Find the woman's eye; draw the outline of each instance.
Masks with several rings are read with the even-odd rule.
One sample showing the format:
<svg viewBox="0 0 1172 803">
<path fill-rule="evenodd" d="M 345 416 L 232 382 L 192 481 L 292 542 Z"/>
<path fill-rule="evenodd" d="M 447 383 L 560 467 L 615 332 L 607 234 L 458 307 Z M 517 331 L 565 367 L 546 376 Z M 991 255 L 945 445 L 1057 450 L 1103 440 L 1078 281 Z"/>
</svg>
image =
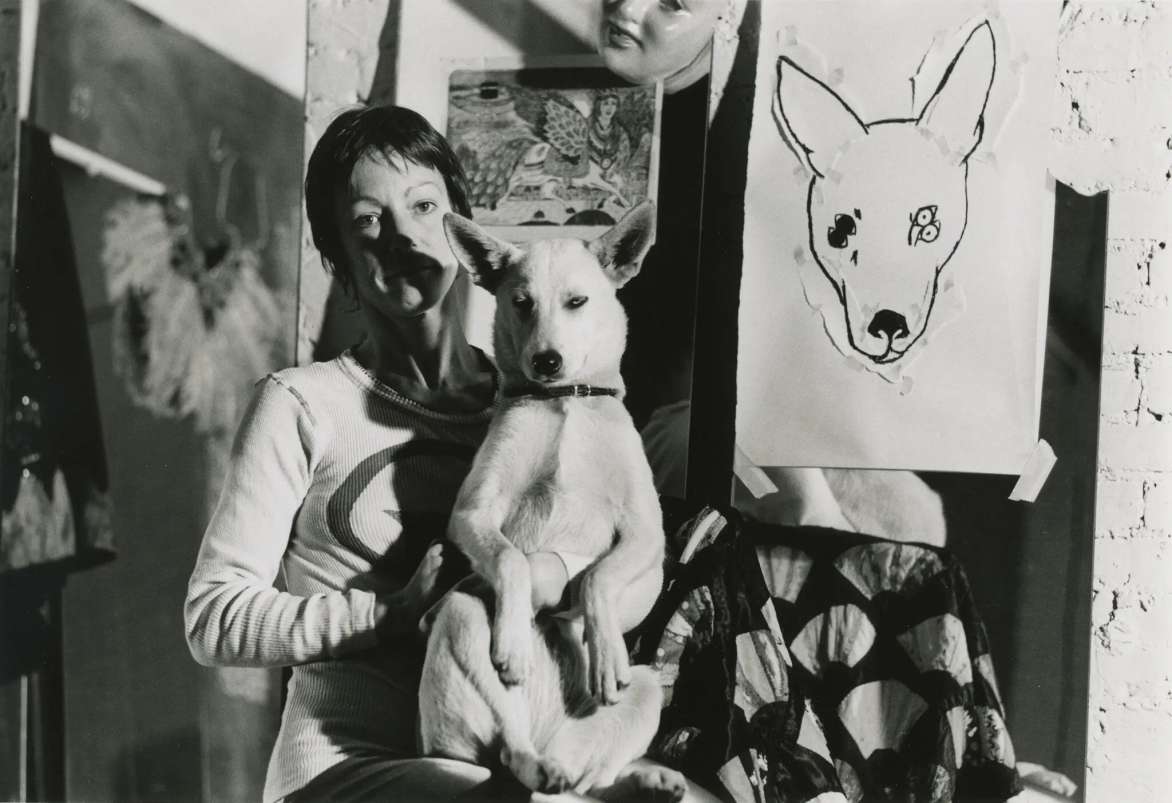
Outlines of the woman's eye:
<svg viewBox="0 0 1172 803">
<path fill-rule="evenodd" d="M 582 296 L 571 297 L 566 303 L 566 306 L 570 309 L 579 309 L 588 301 L 588 297 Z"/>
<path fill-rule="evenodd" d="M 680 0 L 660 0 L 659 4 L 662 9 L 673 12 L 677 12 L 685 10 L 684 3 Z"/>
<path fill-rule="evenodd" d="M 513 297 L 513 302 L 514 307 L 522 316 L 526 316 L 532 311 L 533 305 L 532 299 L 526 296 Z"/>
<path fill-rule="evenodd" d="M 355 217 L 354 222 L 355 227 L 361 230 L 369 229 L 378 223 L 378 219 L 377 215 L 371 214 L 362 214 Z"/>
<path fill-rule="evenodd" d="M 432 212 L 438 209 L 438 204 L 430 200 L 421 200 L 416 203 L 415 207 L 418 212 L 425 214 Z"/>
</svg>

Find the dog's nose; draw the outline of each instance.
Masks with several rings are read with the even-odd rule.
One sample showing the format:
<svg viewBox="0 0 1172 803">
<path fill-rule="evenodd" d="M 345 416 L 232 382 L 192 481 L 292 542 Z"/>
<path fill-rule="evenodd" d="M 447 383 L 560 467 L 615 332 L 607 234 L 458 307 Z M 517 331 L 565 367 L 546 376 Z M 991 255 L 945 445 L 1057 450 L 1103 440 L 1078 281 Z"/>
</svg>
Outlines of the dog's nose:
<svg viewBox="0 0 1172 803">
<path fill-rule="evenodd" d="M 885 336 L 889 344 L 897 338 L 907 336 L 909 332 L 905 316 L 888 309 L 882 309 L 875 314 L 867 329 L 868 334 L 875 337 Z"/>
<path fill-rule="evenodd" d="M 552 376 L 560 370 L 562 365 L 562 360 L 561 356 L 558 352 L 551 350 L 536 353 L 532 358 L 531 362 L 534 370 L 538 375 L 548 377 Z"/>
</svg>

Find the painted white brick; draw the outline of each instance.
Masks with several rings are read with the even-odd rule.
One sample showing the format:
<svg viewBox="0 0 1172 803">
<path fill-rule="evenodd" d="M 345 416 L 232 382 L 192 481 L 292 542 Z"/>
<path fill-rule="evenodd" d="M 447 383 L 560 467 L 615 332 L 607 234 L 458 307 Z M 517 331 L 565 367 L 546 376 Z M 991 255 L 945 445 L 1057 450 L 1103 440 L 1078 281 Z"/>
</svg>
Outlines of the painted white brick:
<svg viewBox="0 0 1172 803">
<path fill-rule="evenodd" d="M 1144 503 L 1144 517 L 1148 527 L 1153 529 L 1161 528 L 1166 535 L 1172 536 L 1172 474 L 1161 475 L 1149 480 Z"/>
<path fill-rule="evenodd" d="M 1137 476 L 1126 476 L 1118 479 L 1101 478 L 1097 484 L 1096 499 L 1095 528 L 1098 534 L 1125 535 L 1133 528 L 1141 525 L 1144 508 L 1144 480 Z"/>
<path fill-rule="evenodd" d="M 1104 368 L 1102 372 L 1101 405 L 1101 414 L 1103 419 L 1115 423 L 1123 422 L 1134 423 L 1136 411 L 1140 405 L 1141 389 L 1140 381 L 1135 373 L 1134 362 L 1130 361 L 1119 367 Z"/>
<path fill-rule="evenodd" d="M 1169 415 L 1172 411 L 1172 354 L 1166 354 L 1150 358 L 1144 377 L 1144 401 L 1146 409 L 1151 413 L 1160 417 Z"/>
<path fill-rule="evenodd" d="M 1151 192 L 1123 191 L 1112 191 L 1109 197 L 1109 218 L 1110 236 L 1115 240 L 1141 239 L 1146 240 L 1162 240 L 1168 237 L 1172 226 L 1172 182 L 1165 187 Z M 1172 93 L 1164 115 L 1172 125 Z M 1172 160 L 1172 152 L 1165 144 L 1169 160 Z"/>
<path fill-rule="evenodd" d="M 1142 304 L 1154 295 L 1149 283 L 1153 251 L 1157 247 L 1153 240 L 1132 239 L 1110 240 L 1108 245 L 1106 266 L 1105 295 L 1110 302 L 1120 302 Z"/>
<path fill-rule="evenodd" d="M 1108 307 L 1104 320 L 1104 351 L 1108 353 L 1131 353 L 1137 350 L 1141 353 L 1156 353 L 1172 351 L 1172 313 L 1166 304 L 1150 307 L 1133 305 L 1125 312 Z"/>
<path fill-rule="evenodd" d="M 1168 240 L 1157 240 L 1153 246 L 1152 257 L 1149 272 L 1149 290 L 1153 297 L 1167 299 L 1172 296 L 1172 241 L 1172 229 L 1165 232 L 1163 236 L 1169 238 Z"/>
<path fill-rule="evenodd" d="M 1154 423 L 1141 421 L 1138 425 L 1126 424 L 1103 420 L 1100 429 L 1100 463 L 1115 468 L 1126 468 L 1144 471 L 1172 471 L 1172 427 L 1163 422 Z"/>
<path fill-rule="evenodd" d="M 1086 800 L 1105 803 L 1110 802 L 1146 803 L 1165 799 L 1163 794 L 1172 784 L 1172 764 L 1169 760 L 1167 747 L 1169 731 L 1167 714 L 1161 711 L 1128 712 L 1125 717 L 1117 716 L 1118 708 L 1111 708 L 1099 721 L 1103 730 L 1101 739 L 1093 739 L 1088 755 L 1088 770 Z"/>
</svg>

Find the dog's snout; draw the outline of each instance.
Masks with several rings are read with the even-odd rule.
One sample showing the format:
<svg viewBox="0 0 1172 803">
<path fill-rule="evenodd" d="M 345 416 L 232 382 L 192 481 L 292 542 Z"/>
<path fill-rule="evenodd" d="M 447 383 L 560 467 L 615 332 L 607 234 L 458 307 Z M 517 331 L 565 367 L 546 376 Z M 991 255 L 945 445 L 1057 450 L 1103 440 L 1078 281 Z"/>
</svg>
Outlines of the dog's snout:
<svg viewBox="0 0 1172 803">
<path fill-rule="evenodd" d="M 534 370 L 539 376 L 550 377 L 558 373 L 562 366 L 562 356 L 556 351 L 552 350 L 548 350 L 537 353 L 533 356 L 531 361 Z"/>
<path fill-rule="evenodd" d="M 904 316 L 889 309 L 882 309 L 875 314 L 870 323 L 867 330 L 868 334 L 874 337 L 884 336 L 889 343 L 900 337 L 906 337 L 909 333 L 907 322 Z"/>
</svg>

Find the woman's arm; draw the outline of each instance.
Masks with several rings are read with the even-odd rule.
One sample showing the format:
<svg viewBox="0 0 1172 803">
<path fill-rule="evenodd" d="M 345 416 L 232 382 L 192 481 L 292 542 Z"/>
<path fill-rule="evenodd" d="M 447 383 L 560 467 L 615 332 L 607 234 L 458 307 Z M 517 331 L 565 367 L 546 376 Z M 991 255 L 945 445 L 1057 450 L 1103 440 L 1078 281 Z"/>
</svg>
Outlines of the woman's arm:
<svg viewBox="0 0 1172 803">
<path fill-rule="evenodd" d="M 273 585 L 290 538 L 294 521 L 306 494 L 317 458 L 318 425 L 301 398 L 274 376 L 260 382 L 236 436 L 220 499 L 207 529 L 188 588 L 184 610 L 187 642 L 194 658 L 203 665 L 282 666 L 318 660 L 371 646 L 376 642 L 376 596 L 372 591 L 356 589 L 301 596 L 277 590 Z"/>
</svg>

